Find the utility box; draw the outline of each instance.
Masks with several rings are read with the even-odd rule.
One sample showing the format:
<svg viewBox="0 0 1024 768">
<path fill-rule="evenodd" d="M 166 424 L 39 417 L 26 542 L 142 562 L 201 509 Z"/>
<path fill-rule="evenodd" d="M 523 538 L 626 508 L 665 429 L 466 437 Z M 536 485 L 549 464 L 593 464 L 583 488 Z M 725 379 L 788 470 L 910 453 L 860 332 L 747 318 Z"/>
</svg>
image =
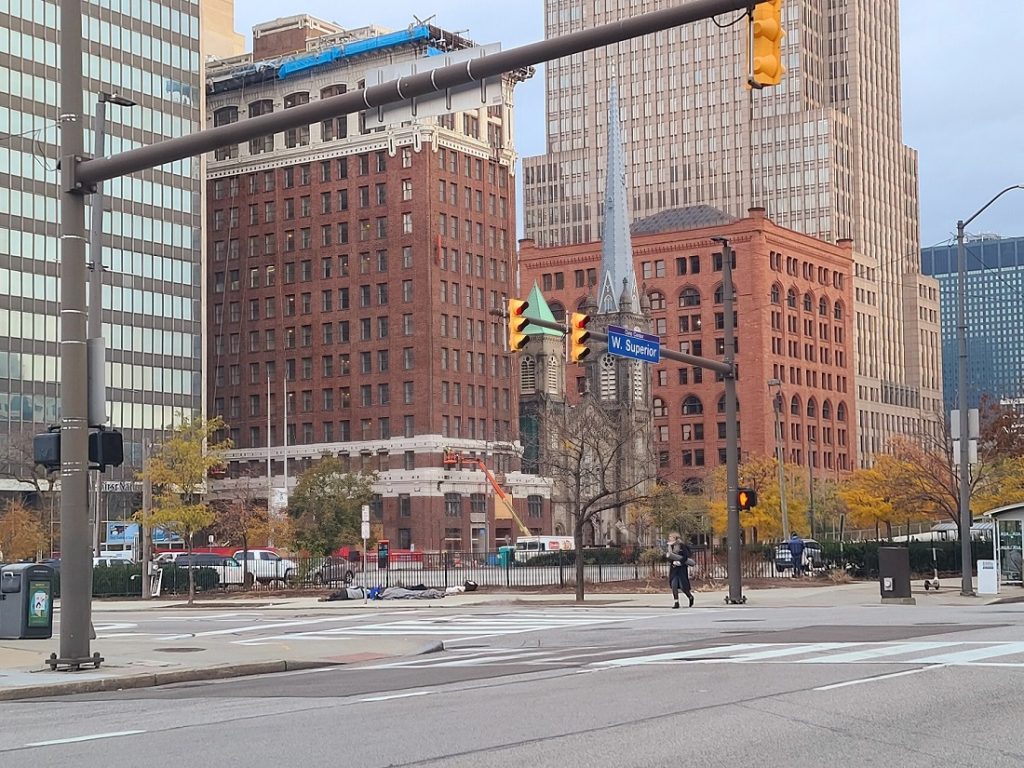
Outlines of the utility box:
<svg viewBox="0 0 1024 768">
<path fill-rule="evenodd" d="M 908 604 L 912 605 L 917 603 L 911 594 L 909 555 L 909 549 L 904 547 L 879 547 L 879 577 L 882 603 Z"/>
<path fill-rule="evenodd" d="M 0 570 L 0 639 L 48 639 L 52 638 L 53 612 L 53 592 L 54 570 L 46 565 L 31 563 L 5 565 Z"/>
</svg>

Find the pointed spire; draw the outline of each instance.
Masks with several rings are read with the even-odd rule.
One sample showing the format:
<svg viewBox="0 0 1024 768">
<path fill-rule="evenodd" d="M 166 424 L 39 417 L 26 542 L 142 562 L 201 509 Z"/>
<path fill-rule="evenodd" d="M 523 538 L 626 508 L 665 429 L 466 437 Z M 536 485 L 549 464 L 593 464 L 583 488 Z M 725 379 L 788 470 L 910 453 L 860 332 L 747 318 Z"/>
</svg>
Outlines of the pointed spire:
<svg viewBox="0 0 1024 768">
<path fill-rule="evenodd" d="M 528 307 L 524 314 L 526 318 L 537 319 L 552 322 L 556 322 L 555 318 L 536 281 L 527 299 Z M 529 324 L 525 328 L 525 333 L 534 334 L 557 336 L 563 335 L 557 331 Z"/>
<path fill-rule="evenodd" d="M 602 274 L 599 285 L 598 314 L 615 313 L 619 311 L 620 300 L 624 300 L 637 310 L 640 306 L 636 277 L 633 263 L 630 234 L 630 221 L 625 166 L 625 158 L 622 141 L 617 77 L 613 70 L 608 101 L 606 183 L 602 246 Z"/>
</svg>

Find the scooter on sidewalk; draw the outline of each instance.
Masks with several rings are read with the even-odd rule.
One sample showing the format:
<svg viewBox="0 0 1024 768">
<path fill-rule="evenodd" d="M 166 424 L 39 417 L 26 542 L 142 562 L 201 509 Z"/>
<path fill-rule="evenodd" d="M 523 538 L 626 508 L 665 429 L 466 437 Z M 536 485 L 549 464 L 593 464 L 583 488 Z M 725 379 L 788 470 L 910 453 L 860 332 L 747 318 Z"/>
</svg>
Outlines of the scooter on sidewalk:
<svg viewBox="0 0 1024 768">
<path fill-rule="evenodd" d="M 924 581 L 924 588 L 927 592 L 930 589 L 939 590 L 940 586 L 937 567 L 937 559 L 936 550 L 933 546 L 932 550 L 933 570 L 933 575 L 931 579 L 926 578 Z"/>
</svg>

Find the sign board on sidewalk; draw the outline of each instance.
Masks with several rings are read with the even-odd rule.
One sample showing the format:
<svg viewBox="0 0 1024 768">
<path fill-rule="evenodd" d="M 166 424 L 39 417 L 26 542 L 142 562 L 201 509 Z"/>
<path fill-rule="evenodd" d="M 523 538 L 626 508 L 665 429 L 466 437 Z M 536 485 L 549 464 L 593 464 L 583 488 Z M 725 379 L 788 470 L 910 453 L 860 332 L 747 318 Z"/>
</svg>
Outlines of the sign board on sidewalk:
<svg viewBox="0 0 1024 768">
<path fill-rule="evenodd" d="M 370 519 L 370 506 L 365 504 L 361 506 L 361 521 L 364 523 L 369 523 Z"/>
<path fill-rule="evenodd" d="M 361 524 L 361 537 L 364 541 L 370 537 L 370 523 L 364 520 Z M 365 544 L 364 547 L 365 550 Z"/>
<path fill-rule="evenodd" d="M 610 354 L 650 363 L 658 363 L 661 357 L 660 342 L 659 336 L 609 325 L 608 330 L 607 348 Z"/>
</svg>

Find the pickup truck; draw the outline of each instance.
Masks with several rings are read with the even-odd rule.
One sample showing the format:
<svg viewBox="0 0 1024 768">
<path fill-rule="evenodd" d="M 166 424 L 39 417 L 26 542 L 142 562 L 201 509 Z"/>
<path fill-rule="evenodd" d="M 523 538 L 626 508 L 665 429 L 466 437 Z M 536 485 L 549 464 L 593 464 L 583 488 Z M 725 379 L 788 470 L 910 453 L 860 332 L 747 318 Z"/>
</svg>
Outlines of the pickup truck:
<svg viewBox="0 0 1024 768">
<path fill-rule="evenodd" d="M 265 549 L 237 550 L 232 557 L 247 568 L 247 576 L 250 586 L 254 581 L 263 584 L 267 584 L 277 581 L 286 584 L 294 580 L 298 574 L 298 567 L 294 561 L 281 557 L 275 552 Z"/>
</svg>

